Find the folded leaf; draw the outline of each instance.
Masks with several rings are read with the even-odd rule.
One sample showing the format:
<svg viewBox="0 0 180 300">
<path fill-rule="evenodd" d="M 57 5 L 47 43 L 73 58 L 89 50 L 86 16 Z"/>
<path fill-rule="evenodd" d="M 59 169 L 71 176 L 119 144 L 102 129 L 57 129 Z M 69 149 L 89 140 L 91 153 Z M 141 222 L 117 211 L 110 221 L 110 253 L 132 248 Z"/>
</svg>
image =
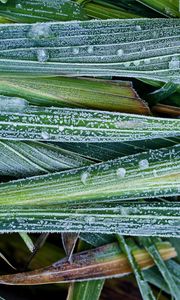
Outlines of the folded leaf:
<svg viewBox="0 0 180 300">
<path fill-rule="evenodd" d="M 118 81 L 118 82 L 103 80 L 72 78 L 65 77 L 45 78 L 38 78 L 38 80 L 33 78 L 13 78 L 10 77 L 4 78 L 0 81 L 0 92 L 4 95 L 21 97 L 31 102 L 29 103 L 36 105 L 53 106 L 80 107 L 104 110 L 116 111 L 127 112 L 125 113 L 150 114 L 149 109 L 145 102 L 141 100 L 133 88 L 132 83 L 124 81 Z"/>
</svg>

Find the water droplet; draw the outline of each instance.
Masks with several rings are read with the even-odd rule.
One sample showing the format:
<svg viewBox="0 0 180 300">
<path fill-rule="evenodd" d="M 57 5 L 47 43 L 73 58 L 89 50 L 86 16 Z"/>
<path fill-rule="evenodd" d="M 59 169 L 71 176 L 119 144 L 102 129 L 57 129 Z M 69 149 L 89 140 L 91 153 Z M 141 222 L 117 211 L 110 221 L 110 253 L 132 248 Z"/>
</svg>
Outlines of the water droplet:
<svg viewBox="0 0 180 300">
<path fill-rule="evenodd" d="M 87 180 L 90 175 L 88 172 L 83 172 L 81 175 L 81 182 L 85 185 L 87 181 Z"/>
<path fill-rule="evenodd" d="M 14 97 L 0 96 L 0 110 L 5 111 L 21 111 L 25 109 L 28 105 L 28 101 L 22 98 Z"/>
<path fill-rule="evenodd" d="M 37 52 L 37 57 L 39 62 L 45 62 L 49 59 L 49 55 L 47 50 L 43 49 L 39 49 Z"/>
<path fill-rule="evenodd" d="M 135 28 L 138 32 L 139 31 L 142 29 L 140 25 L 136 25 Z"/>
<path fill-rule="evenodd" d="M 157 171 L 155 170 L 153 170 L 153 173 L 154 177 L 157 177 Z"/>
<path fill-rule="evenodd" d="M 139 168 L 143 170 L 144 169 L 148 168 L 149 167 L 149 163 L 147 159 L 142 159 L 144 160 L 140 160 L 139 163 Z"/>
<path fill-rule="evenodd" d="M 33 39 L 43 39 L 48 38 L 53 36 L 53 34 L 49 23 L 39 23 L 32 25 L 30 30 L 29 33 L 29 37 L 31 37 Z"/>
<path fill-rule="evenodd" d="M 134 65 L 137 66 L 139 66 L 140 62 L 141 61 L 137 60 L 135 62 L 134 60 Z"/>
<path fill-rule="evenodd" d="M 125 177 L 126 172 L 125 168 L 118 168 L 116 172 L 116 175 L 119 177 L 123 177 L 121 178 Z"/>
<path fill-rule="evenodd" d="M 150 59 L 146 58 L 148 59 L 144 59 L 145 64 L 150 64 L 151 60 L 150 62 Z"/>
<path fill-rule="evenodd" d="M 59 126 L 58 128 L 61 133 L 64 129 L 64 126 Z"/>
<path fill-rule="evenodd" d="M 49 138 L 49 134 L 46 132 L 44 130 L 41 134 L 42 138 L 46 140 Z"/>
<path fill-rule="evenodd" d="M 127 67 L 129 67 L 131 63 L 132 62 L 124 62 L 124 66 Z"/>
<path fill-rule="evenodd" d="M 169 68 L 172 69 L 179 69 L 180 67 L 180 61 L 177 57 L 173 57 L 169 63 Z"/>
<path fill-rule="evenodd" d="M 22 5 L 19 3 L 17 3 L 16 6 L 17 9 L 22 9 Z"/>
<path fill-rule="evenodd" d="M 122 56 L 124 53 L 123 49 L 118 49 L 117 51 L 117 55 L 120 56 Z"/>
<path fill-rule="evenodd" d="M 92 54 L 94 50 L 94 47 L 93 46 L 89 46 L 87 49 L 87 52 L 90 54 Z"/>
<path fill-rule="evenodd" d="M 75 47 L 74 49 L 73 47 L 73 54 L 78 54 L 79 52 L 79 48 Z"/>
</svg>

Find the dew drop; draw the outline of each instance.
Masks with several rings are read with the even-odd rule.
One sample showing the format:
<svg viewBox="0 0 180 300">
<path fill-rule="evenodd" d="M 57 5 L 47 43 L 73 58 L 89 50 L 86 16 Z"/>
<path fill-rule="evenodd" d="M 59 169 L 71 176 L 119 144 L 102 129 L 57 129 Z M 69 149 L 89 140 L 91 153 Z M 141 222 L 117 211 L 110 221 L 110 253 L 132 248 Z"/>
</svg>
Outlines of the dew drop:
<svg viewBox="0 0 180 300">
<path fill-rule="evenodd" d="M 81 182 L 85 185 L 87 181 L 87 180 L 90 175 L 88 172 L 83 172 L 81 175 Z"/>
<path fill-rule="evenodd" d="M 72 52 L 73 50 L 73 54 L 78 54 L 79 52 L 79 48 L 75 47 L 76 48 L 73 48 Z"/>
<path fill-rule="evenodd" d="M 135 28 L 138 32 L 139 31 L 142 29 L 140 25 L 136 25 Z"/>
<path fill-rule="evenodd" d="M 49 138 L 49 134 L 46 132 L 44 130 L 41 134 L 42 138 L 46 140 Z"/>
<path fill-rule="evenodd" d="M 17 3 L 16 6 L 17 9 L 22 9 L 22 5 L 19 3 Z"/>
<path fill-rule="evenodd" d="M 150 59 L 146 58 L 148 59 L 144 59 L 145 64 L 150 64 L 151 60 L 150 62 Z"/>
<path fill-rule="evenodd" d="M 116 175 L 119 177 L 123 177 L 121 178 L 125 177 L 126 173 L 126 172 L 125 168 L 118 168 L 116 172 Z"/>
<path fill-rule="evenodd" d="M 149 163 L 147 159 L 142 159 L 144 160 L 140 160 L 139 163 L 139 168 L 143 170 L 144 169 L 148 168 L 149 167 Z"/>
<path fill-rule="evenodd" d="M 120 56 L 122 56 L 124 53 L 123 49 L 118 49 L 117 51 L 117 55 Z"/>
<path fill-rule="evenodd" d="M 64 126 L 59 126 L 58 128 L 60 132 L 64 131 Z"/>
<path fill-rule="evenodd" d="M 39 49 L 37 52 L 37 57 L 39 62 L 45 62 L 49 59 L 49 55 L 47 50 L 43 49 Z"/>
<path fill-rule="evenodd" d="M 134 65 L 137 66 L 141 65 L 140 64 L 140 62 L 141 61 L 138 60 L 134 61 Z"/>
<path fill-rule="evenodd" d="M 14 97 L 0 96 L 0 110 L 5 111 L 23 111 L 28 105 L 28 101 L 22 98 Z"/>
<path fill-rule="evenodd" d="M 52 36 L 53 35 L 52 32 L 50 25 L 51 24 L 45 23 L 38 23 L 33 25 L 32 25 L 30 30 L 29 33 L 29 37 L 31 37 L 33 39 L 38 39 L 36 40 L 48 38 Z"/>
<path fill-rule="evenodd" d="M 94 50 L 94 47 L 93 46 L 89 46 L 87 49 L 87 52 L 90 54 L 92 54 Z"/>
<path fill-rule="evenodd" d="M 177 57 L 173 57 L 169 63 L 169 68 L 172 69 L 179 69 L 180 67 L 180 61 Z"/>
</svg>

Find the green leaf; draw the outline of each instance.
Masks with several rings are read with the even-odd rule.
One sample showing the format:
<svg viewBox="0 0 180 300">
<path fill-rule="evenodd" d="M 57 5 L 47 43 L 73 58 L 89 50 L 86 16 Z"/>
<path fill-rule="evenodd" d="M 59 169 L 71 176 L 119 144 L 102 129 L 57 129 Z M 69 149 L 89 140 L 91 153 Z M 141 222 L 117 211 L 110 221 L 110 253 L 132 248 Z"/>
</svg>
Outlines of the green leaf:
<svg viewBox="0 0 180 300">
<path fill-rule="evenodd" d="M 95 202 L 100 201 L 128 200 L 142 198 L 154 198 L 162 196 L 175 196 L 179 194 L 180 174 L 180 145 L 175 146 L 158 150 L 154 150 L 113 160 L 107 162 L 55 173 L 47 175 L 43 175 L 0 184 L 0 205 L 28 205 L 36 203 L 36 205 L 59 204 L 71 202 L 81 203 L 85 201 L 87 202 L 91 201 Z"/>
<path fill-rule="evenodd" d="M 155 243 L 156 243 L 156 238 L 153 238 L 149 237 L 147 238 L 140 238 L 140 240 L 145 248 L 151 256 L 155 263 L 161 273 L 167 284 L 171 293 L 174 297 L 177 300 L 179 299 L 179 289 L 174 280 L 171 273 L 169 271 L 161 257 Z"/>
<path fill-rule="evenodd" d="M 101 20 L 48 23 L 36 23 L 32 25 L 26 24 L 0 25 L 1 36 L 0 51 L 0 74 L 2 77 L 15 74 L 36 76 L 39 75 L 54 75 L 103 76 L 111 76 L 132 77 L 156 80 L 166 82 L 180 83 L 180 58 L 178 51 L 180 19 L 125 19 L 121 20 Z"/>
<path fill-rule="evenodd" d="M 81 109 L 61 108 L 51 108 L 31 106 L 24 99 L 1 96 L 0 109 L 0 139 L 19 140 L 34 140 L 49 141 L 72 142 L 117 142 L 139 140 L 166 137 L 170 136 L 171 137 L 180 135 L 180 120 L 177 119 L 157 118 L 121 113 Z"/>
<path fill-rule="evenodd" d="M 87 280 L 91 279 L 105 278 L 120 277 L 125 276 L 131 273 L 132 269 L 127 258 L 125 254 L 123 254 L 117 243 L 113 243 L 104 246 L 89 250 L 73 254 L 72 259 L 72 265 L 65 259 L 60 260 L 47 267 L 39 269 L 29 272 L 24 272 L 16 274 L 6 275 L 0 276 L 0 283 L 3 284 L 24 285 L 45 284 L 61 282 L 70 282 Z M 155 264 L 152 259 L 146 250 L 137 248 L 131 251 L 141 269 L 146 269 L 151 267 Z M 177 256 L 174 248 L 172 248 L 170 243 L 164 242 L 165 243 L 160 242 L 157 246 L 164 260 Z"/>
<path fill-rule="evenodd" d="M 0 15 L 12 21 L 22 23 L 20 22 L 29 23 L 35 22 L 56 21 L 79 20 L 87 19 L 87 17 L 81 6 L 74 2 L 70 0 L 57 0 L 59 1 L 53 0 L 50 1 L 46 0 L 31 0 L 30 2 L 27 0 L 13 0 L 6 2 L 8 1 L 0 1 L 7 4 L 0 4 Z"/>
<path fill-rule="evenodd" d="M 179 215 L 180 203 L 172 201 L 168 202 L 151 201 L 143 202 L 138 201 L 134 203 L 130 202 L 126 202 L 107 204 L 103 203 L 99 204 L 81 204 L 81 206 L 64 204 L 65 205 L 44 205 L 38 206 L 36 203 L 37 201 L 35 197 L 35 204 L 27 205 L 26 206 L 18 205 L 17 206 L 14 200 L 14 205 L 10 206 L 4 205 L 6 204 L 0 206 L 0 233 L 15 232 L 67 232 L 96 233 L 102 233 L 106 234 L 119 233 L 123 235 L 142 236 L 150 236 L 178 237 L 180 233 L 180 219 Z"/>
<path fill-rule="evenodd" d="M 98 300 L 100 297 L 102 289 L 104 284 L 104 280 L 90 280 L 92 281 L 78 282 L 77 282 L 71 285 L 69 290 L 67 300 L 80 300 L 78 299 L 85 300 Z"/>
<path fill-rule="evenodd" d="M 79 107 L 115 111 L 119 111 L 128 113 L 149 114 L 149 109 L 145 102 L 141 100 L 133 88 L 132 83 L 123 81 L 108 81 L 102 80 L 61 77 L 49 78 L 26 78 L 13 78 L 10 77 L 4 78 L 0 81 L 0 92 L 2 95 L 13 96 L 24 98 L 34 105 L 70 107 Z"/>
<path fill-rule="evenodd" d="M 179 4 L 179 0 L 144 0 L 138 0 L 136 1 L 145 5 L 150 8 L 154 9 L 154 10 L 159 12 L 163 14 L 165 16 L 176 17 L 180 17 Z"/>
<path fill-rule="evenodd" d="M 30 252 L 33 252 L 34 250 L 34 245 L 32 240 L 29 235 L 25 232 L 21 232 L 19 233 L 21 237 L 26 245 Z"/>
<path fill-rule="evenodd" d="M 26 141 L 16 141 L 0 140 L 0 172 L 1 176 L 14 177 L 25 177 L 37 175 L 59 171 L 69 169 L 86 165 L 90 165 L 91 161 L 82 157 L 76 153 L 66 150 L 54 145 L 33 141 L 28 142 Z"/>
<path fill-rule="evenodd" d="M 128 259 L 129 262 L 136 278 L 143 300 L 155 300 L 155 298 L 150 287 L 146 281 L 142 272 L 140 269 L 140 267 L 137 262 L 133 254 L 131 249 L 126 242 L 123 236 L 120 236 L 121 235 L 117 234 L 117 239 L 121 249 Z"/>
<path fill-rule="evenodd" d="M 134 154 L 139 153 L 150 150 L 151 149 L 158 149 L 173 146 L 180 143 L 180 138 L 176 137 L 178 138 L 169 138 L 155 139 L 151 139 L 136 141 L 121 142 L 107 143 L 58 143 L 59 146 L 64 149 L 75 152 L 83 156 L 93 160 L 96 161 L 105 161 L 116 158 Z"/>
</svg>

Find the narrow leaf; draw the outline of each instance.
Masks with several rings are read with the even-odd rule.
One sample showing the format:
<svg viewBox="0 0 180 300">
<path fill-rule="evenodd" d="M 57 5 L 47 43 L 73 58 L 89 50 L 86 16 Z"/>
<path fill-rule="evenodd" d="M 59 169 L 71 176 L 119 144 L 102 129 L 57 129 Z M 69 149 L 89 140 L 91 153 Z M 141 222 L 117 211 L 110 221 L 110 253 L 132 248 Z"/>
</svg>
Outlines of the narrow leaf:
<svg viewBox="0 0 180 300">
<path fill-rule="evenodd" d="M 26 285 L 43 284 L 61 282 L 68 282 L 102 278 L 111 278 L 115 276 L 118 277 L 124 276 L 132 272 L 131 266 L 125 254 L 122 253 L 117 243 L 114 243 L 94 249 L 85 251 L 72 255 L 72 265 L 65 259 L 59 261 L 48 267 L 33 271 L 29 272 L 7 275 L 0 276 L 0 284 Z M 155 264 L 152 259 L 146 250 L 142 249 L 137 249 L 132 252 L 136 261 L 141 269 L 145 269 L 149 268 Z M 166 260 L 176 256 L 176 253 L 169 243 L 159 243 L 157 246 L 162 257 L 165 261 Z"/>
<path fill-rule="evenodd" d="M 153 238 L 149 237 L 150 238 L 140 238 L 140 240 L 145 248 L 151 256 L 162 275 L 169 287 L 171 293 L 175 298 L 177 300 L 179 299 L 179 289 L 174 280 L 171 273 L 169 271 L 161 257 L 155 243 L 157 239 Z"/>
<path fill-rule="evenodd" d="M 25 243 L 27 247 L 30 251 L 31 252 L 33 252 L 34 248 L 34 246 L 33 242 L 30 237 L 26 232 L 21 232 L 19 233 L 21 237 Z"/>
<path fill-rule="evenodd" d="M 56 204 L 72 202 L 79 203 L 93 201 L 104 201 L 127 200 L 145 198 L 154 198 L 162 196 L 176 196 L 179 194 L 180 176 L 180 144 L 176 146 L 142 153 L 113 160 L 107 162 L 60 172 L 23 179 L 0 184 L 0 205 L 27 205 L 34 204 L 39 205 Z"/>
<path fill-rule="evenodd" d="M 123 235 L 140 236 L 147 236 L 178 237 L 180 234 L 180 218 L 179 214 L 180 204 L 179 202 L 168 202 L 148 201 L 146 202 L 129 203 L 103 204 L 86 204 L 79 207 L 75 205 L 69 206 L 66 203 L 61 209 L 59 205 L 49 205 L 37 206 L 36 204 L 23 206 L 19 205 L 9 206 L 4 205 L 0 206 L 0 233 L 28 231 L 29 232 L 62 232 L 101 233 L 107 234 L 118 233 Z"/>
<path fill-rule="evenodd" d="M 3 78 L 0 82 L 0 92 L 4 95 L 24 98 L 34 105 L 54 106 L 79 107 L 115 111 L 119 111 L 128 113 L 149 114 L 149 109 L 145 102 L 141 100 L 133 88 L 132 83 L 125 81 L 118 81 L 118 82 L 103 80 L 72 78 L 65 77 L 45 78 L 38 78 L 38 80 L 33 78 L 17 78 L 9 77 L 7 78 Z"/>
<path fill-rule="evenodd" d="M 0 25 L 0 72 L 1 76 L 17 74 L 22 75 L 62 75 L 66 74 L 78 76 L 110 76 L 131 77 L 149 79 L 180 84 L 180 79 L 179 75 L 180 69 L 179 42 L 180 19 L 163 19 L 139 19 L 107 20 L 80 21 L 49 23 L 36 23 L 32 25 L 26 24 Z"/>
<path fill-rule="evenodd" d="M 139 140 L 172 136 L 176 136 L 180 135 L 180 120 L 176 119 L 164 119 L 121 113 L 102 111 L 80 109 L 62 108 L 51 108 L 31 106 L 23 99 L 15 99 L 4 96 L 0 104 L 0 139 L 21 140 L 36 140 L 49 141 L 72 142 L 117 142 Z"/>
</svg>

